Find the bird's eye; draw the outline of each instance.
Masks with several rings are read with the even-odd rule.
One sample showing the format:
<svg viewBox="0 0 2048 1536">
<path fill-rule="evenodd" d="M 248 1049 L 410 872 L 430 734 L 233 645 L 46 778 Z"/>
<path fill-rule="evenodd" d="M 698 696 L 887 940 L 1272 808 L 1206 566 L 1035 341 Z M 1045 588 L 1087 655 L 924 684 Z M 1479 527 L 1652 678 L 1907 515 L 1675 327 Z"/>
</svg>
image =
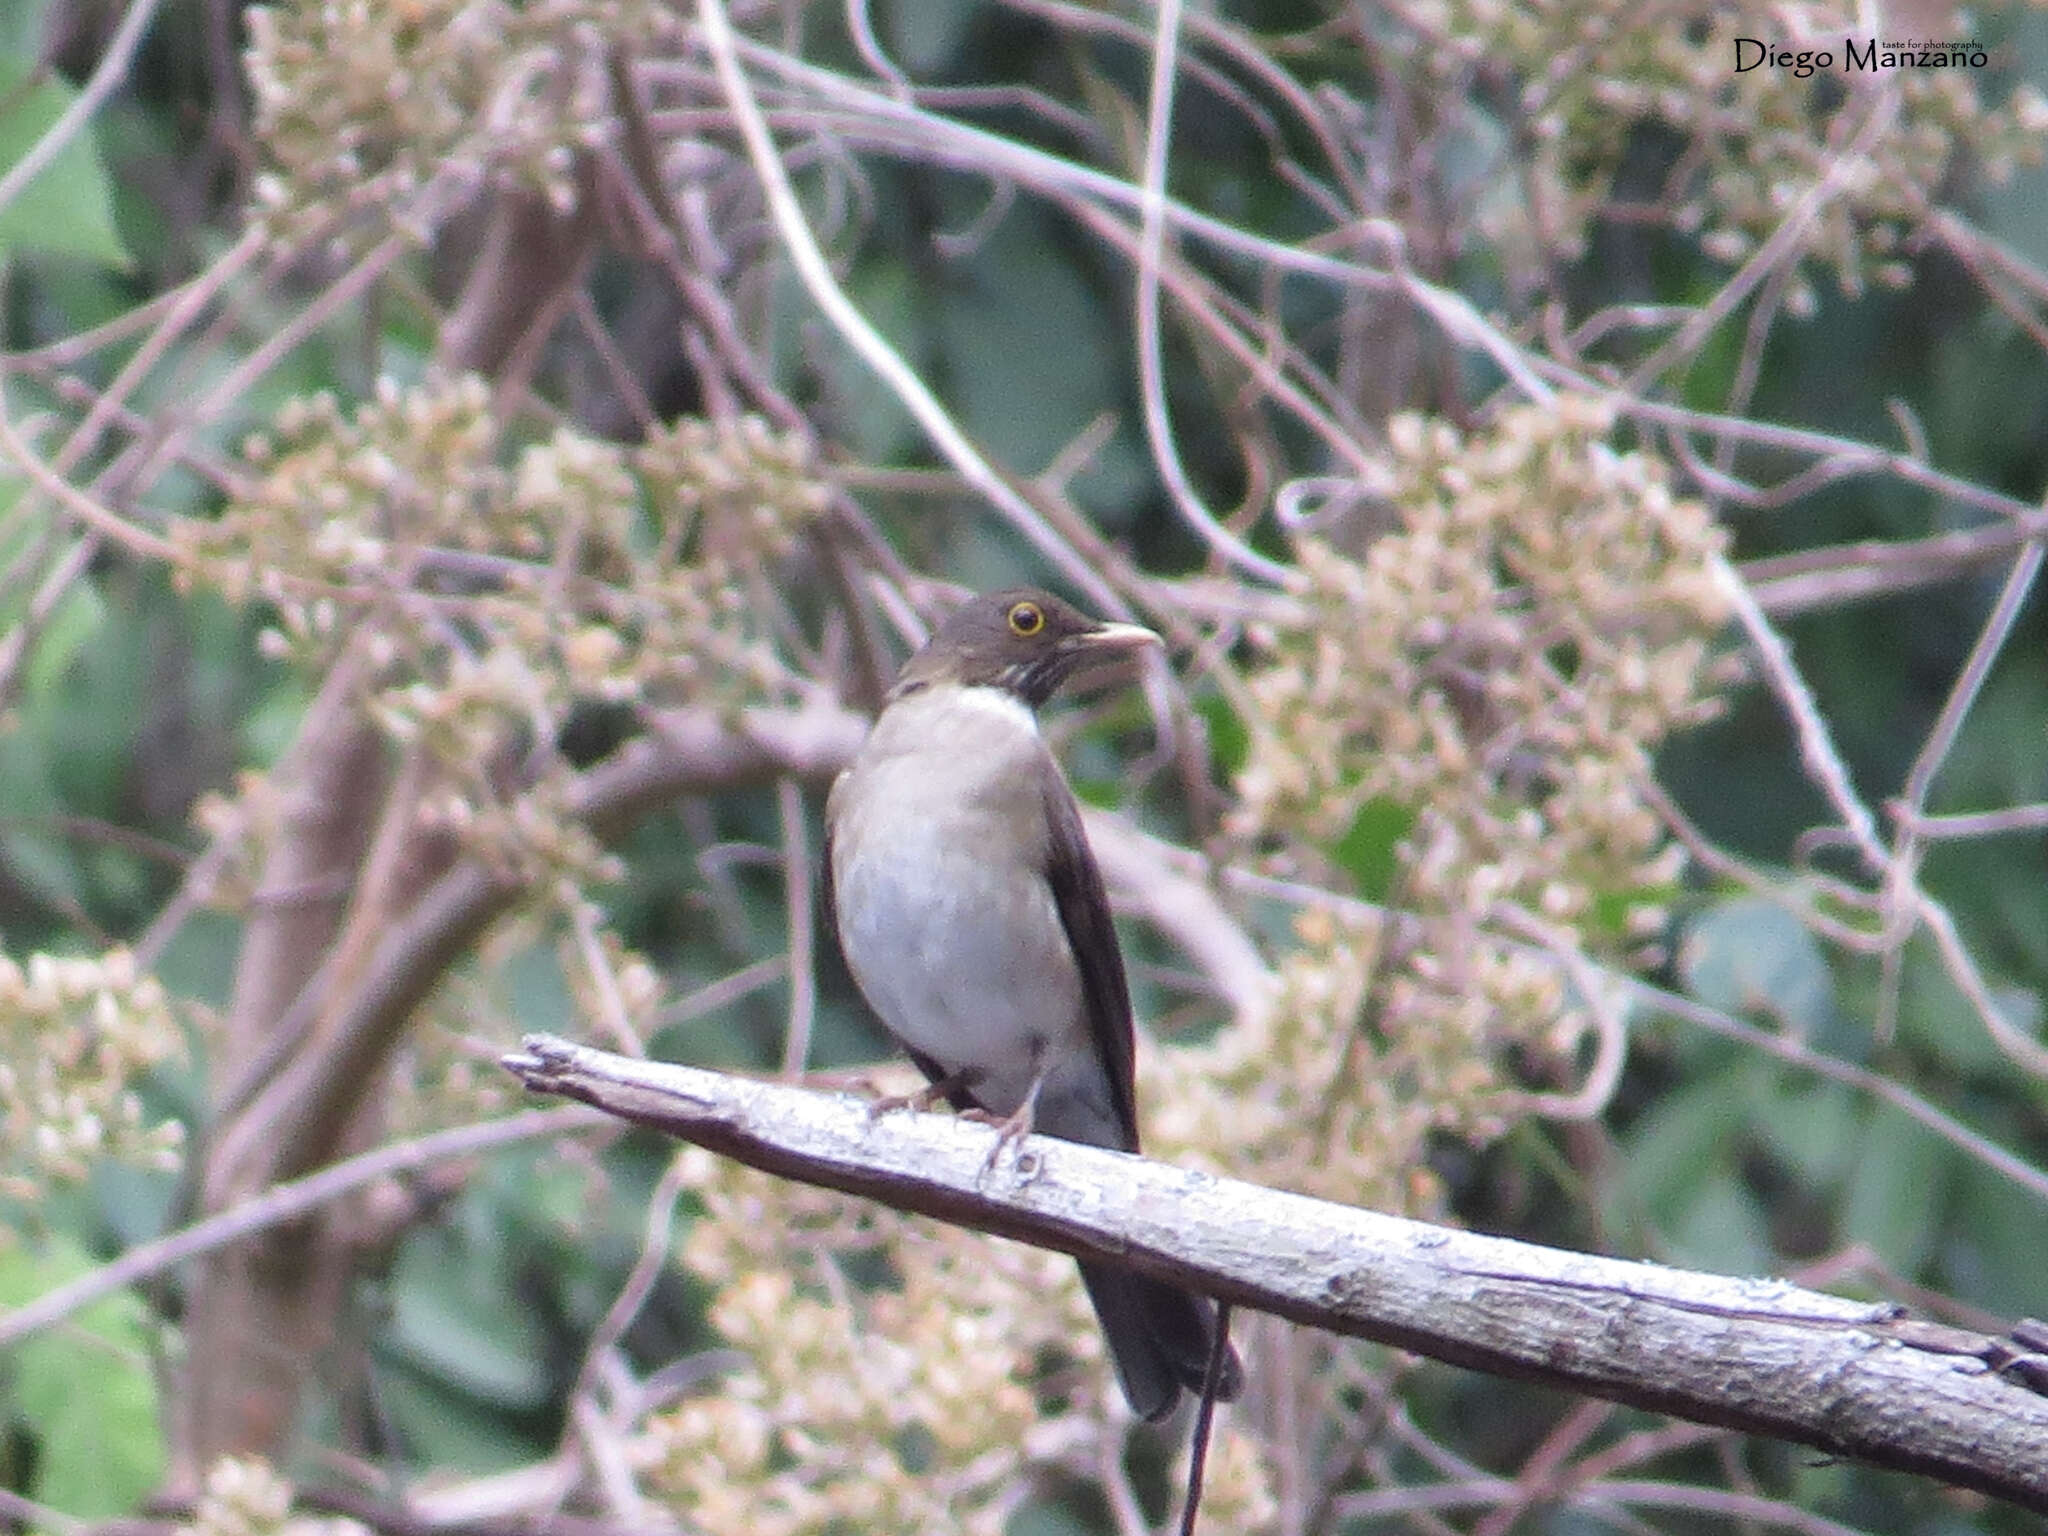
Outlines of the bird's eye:
<svg viewBox="0 0 2048 1536">
<path fill-rule="evenodd" d="M 1045 626 L 1044 614 L 1038 605 L 1030 602 L 1018 602 L 1010 607 L 1007 617 L 1010 628 L 1015 635 L 1027 638 L 1035 635 Z"/>
</svg>

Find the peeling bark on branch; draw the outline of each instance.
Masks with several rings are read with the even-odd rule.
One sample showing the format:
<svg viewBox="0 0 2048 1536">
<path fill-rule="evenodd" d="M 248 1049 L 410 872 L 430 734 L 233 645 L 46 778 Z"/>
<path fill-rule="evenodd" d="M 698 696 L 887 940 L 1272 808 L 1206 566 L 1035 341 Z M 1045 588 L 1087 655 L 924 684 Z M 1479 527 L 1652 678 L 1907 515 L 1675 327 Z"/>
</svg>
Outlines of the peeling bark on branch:
<svg viewBox="0 0 2048 1536">
<path fill-rule="evenodd" d="M 2017 1343 L 1902 1317 L 1899 1309 L 1808 1292 L 1783 1281 L 1734 1279 L 1564 1251 L 1400 1219 L 1038 1136 L 985 1172 L 993 1130 L 945 1115 L 892 1114 L 875 1121 L 856 1099 L 614 1055 L 547 1037 L 532 1037 L 504 1064 L 532 1090 L 566 1096 L 773 1173 L 1082 1257 L 1114 1261 L 1248 1307 L 1450 1361 L 1694 1420 L 1762 1434 L 1969 1487 L 2038 1511 L 2048 1511 L 2048 1397 L 2037 1390 L 2044 1358 Z"/>
</svg>

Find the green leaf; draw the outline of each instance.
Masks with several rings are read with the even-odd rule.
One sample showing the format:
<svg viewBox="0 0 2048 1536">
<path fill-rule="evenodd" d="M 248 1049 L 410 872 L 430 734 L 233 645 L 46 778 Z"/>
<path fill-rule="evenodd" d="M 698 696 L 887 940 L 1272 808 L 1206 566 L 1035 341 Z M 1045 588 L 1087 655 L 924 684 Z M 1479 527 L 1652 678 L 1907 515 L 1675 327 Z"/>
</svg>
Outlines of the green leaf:
<svg viewBox="0 0 2048 1536">
<path fill-rule="evenodd" d="M 1100 303 L 1083 283 L 1074 264 L 1056 259 L 1049 222 L 1021 206 L 1008 214 L 963 267 L 950 271 L 928 303 L 961 423 L 1000 463 L 1035 474 L 1087 429 L 1102 400 L 1115 397 L 1122 364 L 1110 354 L 1111 329 Z M 1116 488 L 1090 486 L 1092 501 L 1111 504 Z M 959 211 L 970 220 L 981 210 L 966 204 Z"/>
<path fill-rule="evenodd" d="M 68 594 L 45 641 L 53 646 L 48 661 L 39 658 L 23 708 L 23 723 L 36 730 L 46 747 L 53 784 L 68 810 L 93 815 L 113 815 L 133 772 L 136 740 L 152 712 L 152 672 L 160 665 L 153 653 L 161 638 L 135 590 L 117 588 L 117 603 L 104 602 L 100 593 L 81 585 Z"/>
<path fill-rule="evenodd" d="M 546 1453 L 551 1446 L 544 1440 L 520 1433 L 502 1412 L 450 1388 L 444 1382 L 401 1364 L 378 1373 L 378 1405 L 415 1466 L 449 1472 L 482 1474 L 510 1470 Z"/>
<path fill-rule="evenodd" d="M 1898 1031 L 1900 1044 L 1925 1052 L 1955 1073 L 1996 1079 L 2009 1070 L 2009 1064 L 1972 1003 L 1958 988 L 1931 941 L 1922 934 L 1907 945 L 1900 973 Z M 2038 1007 L 2030 1015 L 2011 1011 L 2012 990 L 1995 980 L 1991 984 L 1991 994 L 2007 1022 L 2031 1036 L 2038 1021 Z"/>
<path fill-rule="evenodd" d="M 1726 1274 L 1751 1275 L 1769 1273 L 1775 1266 L 1762 1211 L 1754 1197 L 1733 1178 L 1717 1178 L 1703 1185 L 1668 1232 L 1672 1262 Z"/>
<path fill-rule="evenodd" d="M 1378 796 L 1361 807 L 1348 830 L 1332 850 L 1337 862 L 1353 877 L 1358 895 L 1369 901 L 1389 901 L 1399 865 L 1396 849 L 1413 828 L 1416 814 L 1412 808 Z"/>
<path fill-rule="evenodd" d="M 792 275 L 776 285 L 777 339 L 785 341 L 786 367 L 802 366 L 817 373 L 827 397 L 824 408 L 860 461 L 878 464 L 896 462 L 923 452 L 923 434 L 896 395 L 836 331 L 816 324 L 813 301 Z M 868 320 L 921 374 L 927 367 L 924 325 L 917 296 L 901 263 L 863 262 L 856 265 L 848 284 L 850 296 Z M 796 342 L 800 337 L 806 347 L 799 361 Z"/>
<path fill-rule="evenodd" d="M 1893 1107 L 1879 1103 L 1865 1125 L 1849 1175 L 1840 1216 L 1841 1237 L 1868 1244 L 1895 1273 L 1912 1278 L 1930 1257 L 1944 1208 L 1953 1152 L 1929 1131 Z"/>
<path fill-rule="evenodd" d="M 90 123 L 59 151 L 48 166 L 0 210 L 0 250 L 19 249 L 82 257 L 127 270 L 134 264 L 114 225 L 111 188 Z M 25 157 L 76 100 L 79 92 L 53 73 L 40 78 L 18 58 L 0 57 L 0 167 L 11 167 Z"/>
<path fill-rule="evenodd" d="M 1219 693 L 1210 692 L 1195 698 L 1193 708 L 1207 726 L 1212 763 L 1219 778 L 1226 781 L 1235 777 L 1242 769 L 1249 755 L 1250 735 L 1243 722 L 1230 705 Z"/>
<path fill-rule="evenodd" d="M 1794 1034 L 1810 1038 L 1824 1028 L 1834 1014 L 1834 982 L 1818 943 L 1794 914 L 1768 898 L 1747 896 L 1723 902 L 1696 919 L 1690 926 L 1680 952 L 1680 967 L 1688 991 L 1699 1001 L 1732 1014 L 1769 1017 Z"/>
<path fill-rule="evenodd" d="M 0 820 L 0 854 L 10 878 L 43 900 L 60 905 L 76 904 L 81 898 L 77 868 L 66 843 L 54 830 L 66 810 L 52 776 L 49 747 L 39 732 L 21 727 L 0 733 L 0 805 L 7 807 L 7 816 Z"/>
<path fill-rule="evenodd" d="M 134 1296 L 121 1292 L 76 1312 L 61 1325 L 30 1337 L 0 1359 L 0 1424 L 12 1418 L 36 1440 L 34 1498 L 75 1517 L 96 1521 L 131 1512 L 164 1475 L 165 1460 L 154 1374 L 150 1367 L 150 1332 L 144 1307 Z M 60 1238 L 34 1248 L 0 1246 L 0 1310 L 16 1307 L 96 1267 L 88 1254 Z"/>
<path fill-rule="evenodd" d="M 538 944 L 521 948 L 504 961 L 503 970 L 507 996 L 513 1011 L 513 1021 L 521 1032 L 557 1032 L 574 1027 L 578 1011 L 557 953 L 549 946 Z"/>
<path fill-rule="evenodd" d="M 1853 1091 L 1841 1083 L 1823 1082 L 1802 1086 L 1780 1085 L 1753 1120 L 1754 1129 L 1776 1159 L 1786 1165 L 1809 1190 L 1833 1189 L 1858 1152 L 1859 1141 L 1867 1140 L 1868 1127 L 1859 1125 L 1858 1101 Z"/>
<path fill-rule="evenodd" d="M 933 73 L 954 59 L 975 21 L 985 12 L 978 0 L 902 0 L 883 13 L 890 46 L 901 66 L 915 76 Z"/>
<path fill-rule="evenodd" d="M 458 1234 L 444 1228 L 417 1233 L 403 1245 L 391 1277 L 393 1310 L 390 1346 L 422 1372 L 466 1396 L 506 1408 L 535 1412 L 546 1405 L 550 1383 L 546 1367 L 547 1341 L 536 1317 L 516 1300 L 516 1291 L 491 1254 L 479 1252 Z"/>
<path fill-rule="evenodd" d="M 157 977 L 173 995 L 224 1010 L 228 1007 L 243 935 L 240 919 L 218 912 L 199 909 L 179 928 L 154 968 Z"/>
<path fill-rule="evenodd" d="M 106 618 L 106 606 L 96 587 L 88 582 L 75 582 L 62 597 L 35 641 L 26 671 L 25 692 L 32 696 L 49 694 L 59 686 L 69 665 L 93 635 L 101 630 Z"/>
<path fill-rule="evenodd" d="M 2041 1248 L 2041 1203 L 2038 1195 L 1970 1159 L 1957 1159 L 1953 1184 L 1954 1198 L 1940 1204 L 1949 1240 L 1943 1245 L 1943 1290 L 1963 1300 L 2005 1316 L 2048 1317 L 2048 1269 L 2043 1268 Z M 1915 1191 L 1911 1198 L 1927 1200 L 1927 1191 Z"/>
<path fill-rule="evenodd" d="M 1670 1092 L 1648 1107 L 1626 1134 L 1619 1175 L 1609 1194 L 1609 1222 L 1618 1230 L 1631 1230 L 1646 1218 L 1660 1233 L 1673 1234 L 1684 1224 L 1686 1212 L 1706 1198 L 1708 1187 L 1735 1182 L 1737 1153 L 1768 1070 L 1760 1065 L 1737 1065 Z"/>
</svg>

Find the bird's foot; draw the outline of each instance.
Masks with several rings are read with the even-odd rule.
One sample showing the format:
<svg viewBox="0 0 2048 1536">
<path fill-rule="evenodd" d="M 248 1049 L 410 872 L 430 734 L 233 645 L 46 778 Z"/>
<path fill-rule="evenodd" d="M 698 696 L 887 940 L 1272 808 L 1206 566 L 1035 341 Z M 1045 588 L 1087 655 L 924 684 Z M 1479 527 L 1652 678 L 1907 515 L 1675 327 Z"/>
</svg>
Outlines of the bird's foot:
<svg viewBox="0 0 2048 1536">
<path fill-rule="evenodd" d="M 985 1110 L 970 1108 L 961 1112 L 961 1117 L 997 1127 L 998 1136 L 984 1163 L 982 1171 L 984 1176 L 993 1170 L 1006 1149 L 1017 1148 L 1032 1133 L 1035 1123 L 1035 1108 L 1042 1079 L 1034 1083 L 1019 1107 L 1008 1116 L 997 1116 Z M 1018 1160 L 1020 1171 L 1024 1171 L 1024 1154 L 1020 1152 Z"/>
<path fill-rule="evenodd" d="M 984 1176 L 993 1170 L 1007 1149 L 1018 1147 L 1033 1131 L 1033 1107 L 1029 1102 L 1009 1116 L 998 1116 L 984 1110 L 970 1108 L 960 1112 L 960 1118 L 995 1127 L 999 1134 L 985 1160 L 981 1171 Z"/>
<path fill-rule="evenodd" d="M 893 1094 L 885 1092 L 879 1080 L 870 1072 L 859 1070 L 806 1072 L 798 1079 L 802 1086 L 823 1092 L 852 1095 L 867 1101 L 867 1114 L 870 1122 L 898 1109 L 911 1108 L 921 1110 L 933 1107 L 929 1088 L 910 1094 Z"/>
<path fill-rule="evenodd" d="M 871 1123 L 887 1114 L 906 1109 L 918 1112 L 930 1111 L 949 1098 L 951 1094 L 968 1083 L 970 1075 L 962 1071 L 929 1083 L 912 1093 L 875 1097 L 868 1107 L 868 1116 Z"/>
</svg>

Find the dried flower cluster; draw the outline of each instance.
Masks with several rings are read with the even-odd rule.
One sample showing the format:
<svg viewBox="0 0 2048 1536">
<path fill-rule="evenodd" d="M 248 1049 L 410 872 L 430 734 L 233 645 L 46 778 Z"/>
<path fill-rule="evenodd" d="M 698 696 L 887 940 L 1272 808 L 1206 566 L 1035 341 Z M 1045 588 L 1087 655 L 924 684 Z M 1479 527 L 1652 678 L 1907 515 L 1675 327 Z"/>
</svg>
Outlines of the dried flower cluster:
<svg viewBox="0 0 2048 1536">
<path fill-rule="evenodd" d="M 256 1458 L 223 1457 L 207 1469 L 191 1521 L 177 1528 L 190 1536 L 283 1536 L 295 1526 L 290 1514 L 295 1488 L 267 1462 Z M 307 1530 L 313 1530 L 314 1522 L 304 1522 Z"/>
<path fill-rule="evenodd" d="M 879 1206 L 772 1179 L 692 1149 L 685 1154 L 690 1185 L 704 1205 L 683 1255 L 690 1270 L 719 1289 L 711 1321 L 747 1361 L 710 1392 L 651 1422 L 644 1443 L 650 1482 L 696 1530 L 766 1536 L 853 1530 L 1002 1532 L 1023 1495 L 1029 1443 L 1049 1437 L 1038 1395 L 1028 1385 L 1051 1363 L 1088 1349 L 1087 1369 L 1069 1372 L 1072 1401 L 1092 1403 L 1108 1386 L 1070 1264 L 1057 1256 L 898 1215 Z M 877 1286 L 873 1271 L 884 1263 L 891 1277 Z"/>
<path fill-rule="evenodd" d="M 138 974 L 131 954 L 118 948 L 93 957 L 60 958 L 38 952 L 25 967 L 0 954 L 0 1194 L 31 1200 L 52 1181 L 81 1181 L 97 1159 L 115 1158 L 163 1169 L 176 1168 L 183 1128 L 175 1121 L 150 1124 L 133 1086 L 141 1074 L 184 1055 L 184 1042 L 163 989 L 153 975 Z"/>
<path fill-rule="evenodd" d="M 1757 12 L 1704 2 L 1656 8 L 1610 0 L 1522 6 L 1501 0 L 1407 0 L 1398 8 L 1419 42 L 1419 61 L 1445 80 L 1465 78 L 1476 66 L 1511 69 L 1518 84 L 1519 141 L 1529 144 L 1528 201 L 1511 215 L 1543 249 L 1577 255 L 1590 218 L 1608 202 L 1629 139 L 1646 124 L 1670 130 L 1684 141 L 1679 181 L 1667 189 L 1656 215 L 1716 259 L 1738 263 L 1783 224 L 1789 212 L 1829 179 L 1830 188 L 1795 252 L 1853 295 L 1872 282 L 1899 287 L 1911 279 L 1901 248 L 1964 153 L 1992 179 L 2005 179 L 2017 164 L 2040 165 L 2048 140 L 2048 100 L 2032 83 L 2016 83 L 1994 104 L 1987 99 L 2000 72 L 1989 69 L 1851 69 L 1844 57 L 1844 38 L 1870 42 L 1873 11 L 1842 0 L 1810 0 Z M 1791 54 L 1829 52 L 1832 65 L 1802 75 L 1791 65 L 1735 69 L 1735 37 L 1753 37 Z M 1816 300 L 1807 276 L 1787 290 L 1793 313 L 1809 313 Z M 1852 155 L 1852 142 L 1875 110 L 1889 119 Z M 1885 34 L 1916 30 L 1886 13 Z"/>
<path fill-rule="evenodd" d="M 687 1268 L 719 1291 L 711 1321 L 745 1361 L 714 1389 L 651 1421 L 638 1447 L 649 1482 L 697 1530 L 782 1536 L 849 1530 L 1000 1533 L 1032 1489 L 1035 1470 L 1099 1476 L 1102 1438 L 1130 1425 L 1070 1259 L 895 1212 L 874 1204 L 757 1173 L 697 1149 L 682 1152 L 688 1184 L 702 1204 L 683 1255 Z M 1275 1506 L 1268 1470 L 1250 1442 L 1226 1432 L 1218 1436 L 1205 1491 L 1204 1512 L 1220 1529 L 1268 1529 Z"/>
<path fill-rule="evenodd" d="M 1506 1123 L 1518 1087 L 1504 1067 L 1511 1046 L 1567 1078 L 1588 1019 L 1549 957 L 1500 938 L 1495 918 L 1509 907 L 1562 944 L 1615 958 L 1658 929 L 1681 856 L 1643 796 L 1657 743 L 1712 713 L 1722 671 L 1709 646 L 1726 613 L 1716 573 L 1723 537 L 1700 505 L 1673 497 L 1663 465 L 1644 454 L 1611 449 L 1604 408 L 1570 399 L 1507 411 L 1493 431 L 1471 437 L 1413 416 L 1394 421 L 1385 483 L 1372 488 L 1400 521 L 1356 560 L 1311 539 L 1298 552 L 1311 583 L 1301 621 L 1260 635 L 1261 665 L 1248 681 L 1252 746 L 1240 780 L 1239 834 L 1282 850 L 1268 856 L 1281 873 L 1315 873 L 1368 813 L 1406 828 L 1393 902 L 1414 920 L 1391 945 L 1382 931 L 1311 912 L 1270 1013 L 1176 1066 L 1191 1079 L 1168 1094 L 1173 1139 L 1231 1146 L 1234 1169 L 1354 1201 L 1370 1190 L 1391 1207 L 1427 1208 L 1432 1191 L 1407 1179 L 1432 1128 L 1485 1138 Z"/>
<path fill-rule="evenodd" d="M 415 212 L 430 219 L 434 210 L 416 208 L 421 194 L 435 182 L 465 191 L 489 176 L 532 187 L 562 207 L 572 195 L 576 151 L 609 120 L 604 46 L 637 37 L 659 11 L 635 0 L 408 0 L 402 8 L 361 0 L 293 0 L 249 9 L 246 69 L 255 101 L 253 136 L 270 161 L 255 186 L 257 206 L 274 238 L 290 241 L 373 209 L 400 221 Z"/>
<path fill-rule="evenodd" d="M 630 448 L 563 429 L 512 454 L 483 382 L 468 376 L 402 389 L 388 383 L 352 412 L 326 394 L 291 404 L 279 417 L 276 440 L 252 440 L 245 453 L 258 474 L 249 493 L 215 521 L 183 523 L 174 534 L 191 554 L 193 573 L 237 602 L 260 597 L 277 615 L 267 649 L 317 671 L 351 645 L 366 664 L 365 707 L 394 741 L 422 747 L 443 772 L 424 809 L 427 820 L 508 867 L 578 876 L 602 872 L 598 848 L 560 800 L 560 778 L 544 773 L 514 796 L 503 793 L 513 743 L 554 741 L 571 707 L 585 702 L 699 704 L 726 709 L 786 694 L 791 684 L 748 592 L 826 504 L 803 445 L 748 419 L 724 425 L 684 422 Z"/>
</svg>

